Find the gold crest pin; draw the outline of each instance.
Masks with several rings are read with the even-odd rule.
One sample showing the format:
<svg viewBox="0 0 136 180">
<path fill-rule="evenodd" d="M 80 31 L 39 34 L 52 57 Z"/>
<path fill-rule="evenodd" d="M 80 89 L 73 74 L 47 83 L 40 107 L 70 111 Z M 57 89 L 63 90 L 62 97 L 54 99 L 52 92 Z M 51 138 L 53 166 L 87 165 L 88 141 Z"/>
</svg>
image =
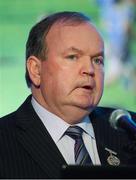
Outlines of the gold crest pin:
<svg viewBox="0 0 136 180">
<path fill-rule="evenodd" d="M 115 166 L 119 166 L 120 165 L 120 161 L 118 157 L 117 156 L 116 157 L 117 153 L 107 148 L 104 149 L 109 152 L 110 155 L 108 156 L 107 161 L 109 165 Z"/>
</svg>

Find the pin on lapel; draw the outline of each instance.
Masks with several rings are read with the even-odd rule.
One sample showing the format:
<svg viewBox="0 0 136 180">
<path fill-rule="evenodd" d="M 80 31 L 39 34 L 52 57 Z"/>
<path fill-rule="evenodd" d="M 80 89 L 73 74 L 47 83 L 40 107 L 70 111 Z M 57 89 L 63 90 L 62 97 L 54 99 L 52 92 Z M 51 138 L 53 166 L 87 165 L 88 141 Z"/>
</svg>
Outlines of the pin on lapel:
<svg viewBox="0 0 136 180">
<path fill-rule="evenodd" d="M 120 165 L 120 161 L 118 157 L 117 156 L 116 157 L 117 153 L 107 148 L 104 149 L 109 152 L 110 155 L 108 156 L 107 161 L 109 165 L 115 166 L 119 166 Z"/>
</svg>

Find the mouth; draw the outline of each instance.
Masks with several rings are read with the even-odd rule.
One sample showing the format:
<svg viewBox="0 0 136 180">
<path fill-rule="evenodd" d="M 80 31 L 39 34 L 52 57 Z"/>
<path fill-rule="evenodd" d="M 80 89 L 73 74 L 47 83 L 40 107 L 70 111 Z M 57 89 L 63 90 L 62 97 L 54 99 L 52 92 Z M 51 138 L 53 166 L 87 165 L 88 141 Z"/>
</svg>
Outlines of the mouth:
<svg viewBox="0 0 136 180">
<path fill-rule="evenodd" d="M 88 90 L 92 90 L 92 87 L 88 85 L 86 85 L 80 88 L 82 88 Z"/>
<path fill-rule="evenodd" d="M 91 92 L 92 94 L 95 88 L 95 84 L 93 82 L 91 83 L 85 83 L 79 84 L 76 88 L 77 90 L 81 90 L 85 93 L 89 93 L 90 94 Z"/>
<path fill-rule="evenodd" d="M 88 93 L 91 93 L 92 92 L 94 87 L 90 85 L 86 85 L 79 87 L 79 88 Z"/>
</svg>

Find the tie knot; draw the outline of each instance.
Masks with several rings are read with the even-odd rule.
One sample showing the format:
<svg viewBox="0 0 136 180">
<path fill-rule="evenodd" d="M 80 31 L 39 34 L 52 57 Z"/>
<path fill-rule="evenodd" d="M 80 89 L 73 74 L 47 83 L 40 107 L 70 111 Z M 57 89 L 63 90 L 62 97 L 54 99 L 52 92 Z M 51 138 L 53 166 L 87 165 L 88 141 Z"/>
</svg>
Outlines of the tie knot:
<svg viewBox="0 0 136 180">
<path fill-rule="evenodd" d="M 82 138 L 83 129 L 77 126 L 71 126 L 66 130 L 65 134 L 69 136 L 74 139 L 78 139 Z"/>
</svg>

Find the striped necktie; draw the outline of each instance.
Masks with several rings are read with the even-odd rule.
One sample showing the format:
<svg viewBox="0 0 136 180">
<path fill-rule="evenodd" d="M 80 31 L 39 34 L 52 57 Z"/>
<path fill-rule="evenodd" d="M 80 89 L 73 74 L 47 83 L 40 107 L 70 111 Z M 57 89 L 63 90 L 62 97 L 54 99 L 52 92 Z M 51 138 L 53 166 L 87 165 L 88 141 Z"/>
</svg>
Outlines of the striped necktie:
<svg viewBox="0 0 136 180">
<path fill-rule="evenodd" d="M 77 126 L 71 126 L 66 130 L 65 134 L 69 136 L 75 140 L 74 152 L 75 158 L 75 164 L 80 165 L 92 165 L 92 161 L 88 153 L 83 141 L 82 137 L 83 129 Z"/>
</svg>

